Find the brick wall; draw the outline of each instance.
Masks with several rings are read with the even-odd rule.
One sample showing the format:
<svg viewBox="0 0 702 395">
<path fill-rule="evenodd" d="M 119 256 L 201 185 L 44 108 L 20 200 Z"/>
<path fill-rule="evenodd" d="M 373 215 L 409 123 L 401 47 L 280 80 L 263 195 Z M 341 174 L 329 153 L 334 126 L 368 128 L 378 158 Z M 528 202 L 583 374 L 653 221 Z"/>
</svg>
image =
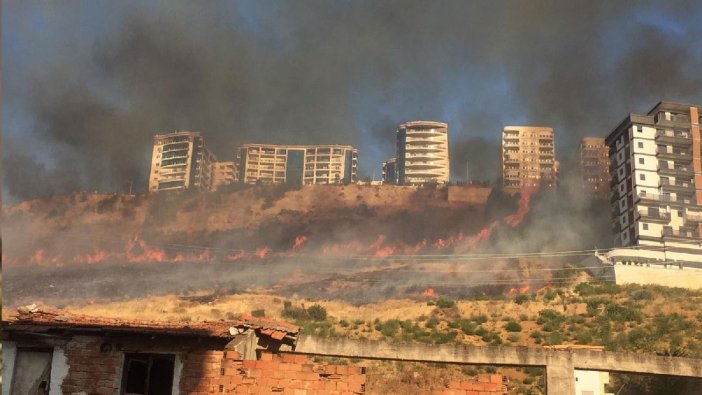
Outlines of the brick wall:
<svg viewBox="0 0 702 395">
<path fill-rule="evenodd" d="M 64 350 L 69 367 L 69 371 L 60 388 L 64 394 L 82 392 L 90 394 L 109 395 L 117 393 L 120 381 L 122 357 L 120 353 L 110 352 L 101 352 L 100 347 L 103 339 L 94 337 L 76 336 L 67 343 Z"/>
<path fill-rule="evenodd" d="M 222 362 L 218 390 L 224 393 L 263 394 L 279 393 L 285 395 L 346 395 L 361 394 L 365 392 L 365 376 L 363 368 L 353 366 L 312 363 L 306 356 L 299 355 L 262 353 L 260 360 L 241 360 L 239 355 L 233 352 L 227 351 Z"/>
<path fill-rule="evenodd" d="M 426 392 L 431 394 L 435 393 L 443 395 L 499 395 L 507 394 L 507 390 L 506 386 L 503 382 L 503 376 L 499 374 L 485 374 L 477 376 L 475 381 L 450 381 L 447 390 L 432 392 Z"/>
</svg>

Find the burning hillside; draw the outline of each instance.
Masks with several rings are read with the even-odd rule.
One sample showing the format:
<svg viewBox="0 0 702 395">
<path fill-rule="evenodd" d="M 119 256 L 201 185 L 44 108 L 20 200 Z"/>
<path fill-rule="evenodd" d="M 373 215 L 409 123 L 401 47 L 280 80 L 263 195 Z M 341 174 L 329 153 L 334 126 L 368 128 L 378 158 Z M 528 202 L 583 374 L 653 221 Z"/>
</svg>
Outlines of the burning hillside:
<svg viewBox="0 0 702 395">
<path fill-rule="evenodd" d="M 299 189 L 277 186 L 243 188 L 215 194 L 188 194 L 133 196 L 76 194 L 51 200 L 29 202 L 4 210 L 6 248 L 3 255 L 9 298 L 30 299 L 34 295 L 61 300 L 82 292 L 94 298 L 127 297 L 132 294 L 177 292 L 186 289 L 277 289 L 282 293 L 301 293 L 322 297 L 336 296 L 354 300 L 403 295 L 419 295 L 428 287 L 451 294 L 483 292 L 487 286 L 493 293 L 544 285 L 550 276 L 526 276 L 524 267 L 495 252 L 515 253 L 527 247 L 539 251 L 558 248 L 561 240 L 568 244 L 568 231 L 541 231 L 539 244 L 531 244 L 530 228 L 543 227 L 543 215 L 529 215 L 552 206 L 551 198 L 524 191 L 515 198 L 494 190 L 488 199 L 470 204 L 447 201 L 444 190 L 395 187 L 319 186 Z M 564 262 L 531 262 L 536 266 L 556 268 Z M 436 264 L 431 271 L 416 265 Z"/>
</svg>

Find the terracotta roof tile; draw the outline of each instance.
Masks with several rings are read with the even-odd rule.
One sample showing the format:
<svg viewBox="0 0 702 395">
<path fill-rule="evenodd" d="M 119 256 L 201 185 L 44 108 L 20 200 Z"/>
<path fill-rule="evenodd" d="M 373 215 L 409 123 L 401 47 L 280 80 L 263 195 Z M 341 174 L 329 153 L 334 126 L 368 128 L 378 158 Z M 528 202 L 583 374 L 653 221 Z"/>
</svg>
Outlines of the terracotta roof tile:
<svg viewBox="0 0 702 395">
<path fill-rule="evenodd" d="M 208 321 L 192 323 L 180 322 L 167 322 L 136 320 L 128 320 L 113 318 L 89 316 L 48 309 L 31 309 L 21 308 L 16 315 L 3 320 L 3 329 L 21 331 L 47 331 L 55 329 L 100 329 L 108 331 L 118 331 L 142 333 L 159 333 L 189 336 L 222 337 L 224 338 L 233 337 L 236 331 L 231 331 L 232 328 L 258 330 L 261 334 L 271 337 L 276 340 L 281 340 L 286 336 L 296 338 L 300 328 L 293 324 L 245 315 L 241 315 L 238 320 L 226 321 Z"/>
</svg>

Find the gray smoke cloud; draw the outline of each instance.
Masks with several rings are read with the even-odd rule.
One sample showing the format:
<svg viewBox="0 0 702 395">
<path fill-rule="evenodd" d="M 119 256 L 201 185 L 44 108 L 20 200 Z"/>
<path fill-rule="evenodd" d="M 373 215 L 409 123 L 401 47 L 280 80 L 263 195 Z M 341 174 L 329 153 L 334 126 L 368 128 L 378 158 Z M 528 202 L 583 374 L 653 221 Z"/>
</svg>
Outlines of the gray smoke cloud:
<svg viewBox="0 0 702 395">
<path fill-rule="evenodd" d="M 472 179 L 494 178 L 497 173 L 499 135 L 503 124 L 541 124 L 555 127 L 558 155 L 569 155 L 582 135 L 604 135 L 630 112 L 645 112 L 659 100 L 700 102 L 702 49 L 696 37 L 702 36 L 702 4 L 690 1 L 652 3 L 626 2 L 425 2 L 421 1 L 347 2 L 295 1 L 283 2 L 208 2 L 206 6 L 190 2 L 74 2 L 44 3 L 9 0 L 3 13 L 5 112 L 4 197 L 14 201 L 80 190 L 124 191 L 131 182 L 137 191 L 145 190 L 152 134 L 178 129 L 203 130 L 206 142 L 221 159 L 232 159 L 236 145 L 244 142 L 353 144 L 359 148 L 362 176 L 380 175 L 380 163 L 394 154 L 393 136 L 396 125 L 410 119 L 436 119 L 450 123 L 453 180 Z"/>
</svg>

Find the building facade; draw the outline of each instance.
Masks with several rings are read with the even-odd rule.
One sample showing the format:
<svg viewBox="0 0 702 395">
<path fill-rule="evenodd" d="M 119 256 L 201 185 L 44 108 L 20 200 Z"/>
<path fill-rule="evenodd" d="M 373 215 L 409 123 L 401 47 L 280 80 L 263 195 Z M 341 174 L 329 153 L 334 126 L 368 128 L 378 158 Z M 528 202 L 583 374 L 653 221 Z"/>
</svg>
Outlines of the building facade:
<svg viewBox="0 0 702 395">
<path fill-rule="evenodd" d="M 237 168 L 234 161 L 225 161 L 221 162 L 215 162 L 211 164 L 211 177 L 212 175 L 211 189 L 214 191 L 223 186 L 231 184 L 238 180 Z"/>
<path fill-rule="evenodd" d="M 445 184 L 449 182 L 448 126 L 446 123 L 429 121 L 412 121 L 401 124 L 396 131 L 396 162 L 397 184 L 402 185 L 418 185 L 430 183 Z"/>
<path fill-rule="evenodd" d="M 579 147 L 580 169 L 583 192 L 588 195 L 598 199 L 608 199 L 610 195 L 609 155 L 607 146 L 604 137 L 583 137 Z"/>
<path fill-rule="evenodd" d="M 250 184 L 263 183 L 282 183 L 307 185 L 312 184 L 345 184 L 357 182 L 358 155 L 356 149 L 350 146 L 334 145 L 286 145 L 246 144 L 239 147 L 238 156 L 239 182 Z"/>
<path fill-rule="evenodd" d="M 504 126 L 502 134 L 502 152 L 501 159 L 503 187 L 507 190 L 517 191 L 524 188 L 555 187 L 558 182 L 558 163 L 555 158 L 554 133 L 551 127 L 525 126 Z"/>
<path fill-rule="evenodd" d="M 195 188 L 201 190 L 210 190 L 212 182 L 211 171 L 211 164 L 216 160 L 214 156 L 205 146 L 203 137 L 200 132 L 184 131 L 175 131 L 170 133 L 154 136 L 149 183 L 149 192 Z"/>
<path fill-rule="evenodd" d="M 645 115 L 631 114 L 614 129 L 606 139 L 609 151 L 612 193 L 611 198 L 615 244 L 622 247 L 644 246 L 661 251 L 665 261 L 667 252 L 699 254 L 702 248 L 701 232 L 702 228 L 702 172 L 699 121 L 700 106 L 661 102 Z"/>
<path fill-rule="evenodd" d="M 383 184 L 397 184 L 397 162 L 396 158 L 391 158 L 384 162 L 383 161 L 382 172 L 382 180 Z"/>
</svg>

